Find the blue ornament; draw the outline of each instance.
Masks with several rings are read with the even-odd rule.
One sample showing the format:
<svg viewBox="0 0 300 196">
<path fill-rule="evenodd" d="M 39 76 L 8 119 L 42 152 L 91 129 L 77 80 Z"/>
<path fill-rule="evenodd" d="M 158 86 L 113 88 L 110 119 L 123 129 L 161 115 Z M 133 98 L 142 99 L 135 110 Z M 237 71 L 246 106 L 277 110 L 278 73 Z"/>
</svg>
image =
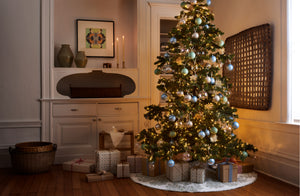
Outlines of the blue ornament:
<svg viewBox="0 0 300 196">
<path fill-rule="evenodd" d="M 245 151 L 242 152 L 243 157 L 248 157 L 248 153 Z"/>
<path fill-rule="evenodd" d="M 173 122 L 176 121 L 176 117 L 174 115 L 170 115 L 169 117 L 169 121 Z"/>
<path fill-rule="evenodd" d="M 204 138 L 205 136 L 205 132 L 201 130 L 198 134 L 198 135 L 200 138 Z"/>
<path fill-rule="evenodd" d="M 205 133 L 208 137 L 210 135 L 210 131 L 207 129 L 206 128 Z"/>
<path fill-rule="evenodd" d="M 227 70 L 230 71 L 232 71 L 234 67 L 232 66 L 234 65 L 230 64 L 227 66 Z"/>
<path fill-rule="evenodd" d="M 178 40 L 174 37 L 171 37 L 170 39 L 170 43 L 175 44 L 177 41 Z"/>
<path fill-rule="evenodd" d="M 209 159 L 207 163 L 209 164 L 207 165 L 211 165 L 210 166 L 215 164 L 215 160 L 211 158 L 212 159 Z"/>
<path fill-rule="evenodd" d="M 231 115 L 229 118 L 230 122 L 231 121 L 234 119 Z"/>
<path fill-rule="evenodd" d="M 167 164 L 168 164 L 169 167 L 174 167 L 175 163 L 174 160 L 170 159 Z"/>
<path fill-rule="evenodd" d="M 232 126 L 234 129 L 238 129 L 239 127 L 239 123 L 235 121 L 234 121 L 232 125 Z"/>
<path fill-rule="evenodd" d="M 188 57 L 191 59 L 195 59 L 196 55 L 196 53 L 192 51 L 188 54 Z"/>
<path fill-rule="evenodd" d="M 161 95 L 161 99 L 163 100 L 167 100 L 168 97 L 167 94 L 166 95 L 165 93 Z"/>
<path fill-rule="evenodd" d="M 227 103 L 228 99 L 228 98 L 224 96 L 222 99 L 222 103 L 224 104 Z"/>
<path fill-rule="evenodd" d="M 192 101 L 194 103 L 196 103 L 198 99 L 197 96 L 192 96 L 191 102 Z"/>
<path fill-rule="evenodd" d="M 206 3 L 208 6 L 211 5 L 211 0 L 206 0 Z"/>
<path fill-rule="evenodd" d="M 196 24 L 199 25 L 202 23 L 202 19 L 200 18 L 196 18 L 195 21 Z"/>
<path fill-rule="evenodd" d="M 212 55 L 211 57 L 211 61 L 214 62 L 216 62 L 217 59 L 216 56 Z"/>
<path fill-rule="evenodd" d="M 165 58 L 169 58 L 170 57 L 169 53 L 165 53 L 164 56 Z"/>
<path fill-rule="evenodd" d="M 209 29 L 209 25 L 207 24 L 205 25 L 204 26 L 205 29 Z"/>
<path fill-rule="evenodd" d="M 231 133 L 230 136 L 233 137 L 236 135 L 233 133 Z"/>
<path fill-rule="evenodd" d="M 211 82 L 210 83 L 214 85 L 215 83 L 215 79 L 211 77 Z"/>
<path fill-rule="evenodd" d="M 189 72 L 190 71 L 186 68 L 183 68 L 181 71 L 181 72 L 183 75 L 187 75 Z"/>
<path fill-rule="evenodd" d="M 217 134 L 218 130 L 216 127 L 212 127 L 211 130 L 212 133 Z"/>
</svg>

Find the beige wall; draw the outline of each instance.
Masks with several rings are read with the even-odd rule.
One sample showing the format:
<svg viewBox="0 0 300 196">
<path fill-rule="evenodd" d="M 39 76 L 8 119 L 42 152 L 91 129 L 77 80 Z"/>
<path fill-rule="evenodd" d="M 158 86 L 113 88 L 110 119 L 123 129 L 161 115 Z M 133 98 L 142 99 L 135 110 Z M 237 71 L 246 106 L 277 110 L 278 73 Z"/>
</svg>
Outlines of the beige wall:
<svg viewBox="0 0 300 196">
<path fill-rule="evenodd" d="M 218 0 L 212 1 L 212 7 L 215 14 L 215 25 L 224 32 L 224 39 L 241 31 L 251 27 L 266 23 L 271 23 L 273 30 L 273 77 L 272 100 L 272 105 L 269 111 L 263 111 L 240 109 L 238 111 L 240 127 L 237 131 L 237 135 L 242 139 L 257 146 L 259 151 L 256 155 L 255 166 L 257 170 L 295 185 L 299 185 L 299 126 L 286 124 L 287 120 L 287 68 L 286 47 L 287 43 L 286 38 L 286 0 Z"/>
<path fill-rule="evenodd" d="M 110 20 L 115 21 L 115 38 L 119 37 L 120 40 L 123 34 L 125 37 L 125 63 L 128 68 L 137 68 L 137 36 L 136 19 L 137 21 L 136 12 L 136 0 L 111 0 L 107 1 L 91 0 L 54 0 L 54 36 L 55 58 L 61 45 L 65 43 L 70 44 L 74 55 L 76 51 L 76 19 Z M 105 62 L 112 63 L 112 67 L 116 67 L 116 58 L 89 58 L 88 61 L 87 67 L 94 68 L 99 68 Z M 119 55 L 123 54 L 120 46 L 119 51 Z"/>
</svg>

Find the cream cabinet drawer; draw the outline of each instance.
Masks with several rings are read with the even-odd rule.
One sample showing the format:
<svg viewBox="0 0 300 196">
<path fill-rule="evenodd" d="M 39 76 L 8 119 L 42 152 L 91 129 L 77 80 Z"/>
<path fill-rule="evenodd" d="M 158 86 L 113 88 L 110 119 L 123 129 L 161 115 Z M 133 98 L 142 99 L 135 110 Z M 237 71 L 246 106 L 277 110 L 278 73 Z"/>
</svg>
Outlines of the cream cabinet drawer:
<svg viewBox="0 0 300 196">
<path fill-rule="evenodd" d="M 105 116 L 110 115 L 108 116 L 115 115 L 134 115 L 138 113 L 138 104 L 136 103 L 123 103 L 119 104 L 97 104 L 97 112 L 98 116 Z"/>
<path fill-rule="evenodd" d="M 96 116 L 96 104 L 53 104 L 53 114 L 54 118 L 56 116 Z"/>
</svg>

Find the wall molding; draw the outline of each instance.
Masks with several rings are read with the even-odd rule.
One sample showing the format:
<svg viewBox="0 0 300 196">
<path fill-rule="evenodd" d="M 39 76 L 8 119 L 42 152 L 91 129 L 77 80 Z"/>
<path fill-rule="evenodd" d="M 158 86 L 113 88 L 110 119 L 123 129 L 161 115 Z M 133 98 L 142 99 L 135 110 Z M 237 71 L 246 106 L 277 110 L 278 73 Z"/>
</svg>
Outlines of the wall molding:
<svg viewBox="0 0 300 196">
<path fill-rule="evenodd" d="M 8 129 L 15 128 L 40 128 L 42 125 L 42 121 L 40 120 L 37 120 L 33 121 L 1 121 L 0 124 L 0 132 L 2 128 L 3 129 L 7 129 L 10 128 Z"/>
</svg>

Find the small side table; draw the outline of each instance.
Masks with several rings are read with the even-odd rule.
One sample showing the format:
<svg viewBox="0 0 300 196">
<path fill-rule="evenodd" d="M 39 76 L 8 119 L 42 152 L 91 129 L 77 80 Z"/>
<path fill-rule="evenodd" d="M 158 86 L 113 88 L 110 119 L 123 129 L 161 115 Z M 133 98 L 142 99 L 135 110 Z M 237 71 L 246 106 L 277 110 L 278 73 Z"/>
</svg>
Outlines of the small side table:
<svg viewBox="0 0 300 196">
<path fill-rule="evenodd" d="M 123 134 L 125 135 L 129 135 L 130 137 L 130 147 L 126 148 L 115 148 L 121 151 L 131 151 L 131 155 L 135 154 L 134 153 L 134 136 L 133 131 L 128 131 Z M 99 150 L 109 150 L 109 148 L 105 148 L 105 144 L 104 137 L 105 135 L 109 135 L 109 133 L 104 132 L 100 132 L 99 135 Z"/>
</svg>

